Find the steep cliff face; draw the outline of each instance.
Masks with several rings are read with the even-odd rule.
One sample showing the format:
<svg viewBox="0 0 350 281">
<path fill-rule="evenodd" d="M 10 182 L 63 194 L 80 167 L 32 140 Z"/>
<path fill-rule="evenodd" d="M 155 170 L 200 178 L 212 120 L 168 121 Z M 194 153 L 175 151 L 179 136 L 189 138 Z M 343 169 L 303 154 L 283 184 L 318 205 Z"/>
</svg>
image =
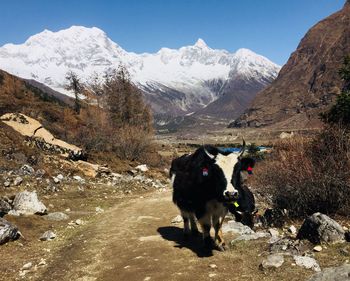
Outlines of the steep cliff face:
<svg viewBox="0 0 350 281">
<path fill-rule="evenodd" d="M 264 90 L 257 95 L 248 109 L 234 122 L 230 124 L 230 127 L 256 127 L 272 125 L 287 128 L 295 128 L 316 127 L 320 125 L 318 114 L 326 110 L 334 102 L 336 97 L 340 92 L 343 86 L 343 81 L 339 78 L 338 71 L 342 64 L 343 60 L 346 55 L 350 55 L 350 1 L 348 0 L 342 10 L 321 21 L 309 30 L 280 72 L 276 80 Z"/>
</svg>

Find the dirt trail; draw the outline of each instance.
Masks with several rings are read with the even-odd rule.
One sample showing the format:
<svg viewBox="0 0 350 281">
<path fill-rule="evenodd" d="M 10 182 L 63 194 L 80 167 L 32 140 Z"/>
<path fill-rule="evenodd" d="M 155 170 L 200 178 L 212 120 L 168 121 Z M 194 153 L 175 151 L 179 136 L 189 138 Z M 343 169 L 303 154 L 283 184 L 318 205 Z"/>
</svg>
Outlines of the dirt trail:
<svg viewBox="0 0 350 281">
<path fill-rule="evenodd" d="M 265 275 L 258 270 L 259 261 L 257 257 L 261 248 L 256 244 L 252 243 L 248 254 L 245 244 L 238 246 L 223 253 L 214 251 L 213 253 L 203 252 L 200 238 L 195 238 L 185 243 L 182 238 L 182 225 L 175 226 L 170 223 L 171 219 L 178 214 L 178 209 L 171 203 L 171 193 L 167 191 L 162 193 L 151 193 L 142 198 L 128 199 L 112 208 L 104 213 L 99 215 L 96 220 L 82 227 L 81 232 L 70 241 L 55 255 L 44 272 L 36 280 L 77 280 L 81 281 L 106 280 L 222 280 L 284 280 L 279 276 L 275 275 L 275 279 Z M 210 264 L 215 264 L 218 268 L 211 268 Z"/>
</svg>

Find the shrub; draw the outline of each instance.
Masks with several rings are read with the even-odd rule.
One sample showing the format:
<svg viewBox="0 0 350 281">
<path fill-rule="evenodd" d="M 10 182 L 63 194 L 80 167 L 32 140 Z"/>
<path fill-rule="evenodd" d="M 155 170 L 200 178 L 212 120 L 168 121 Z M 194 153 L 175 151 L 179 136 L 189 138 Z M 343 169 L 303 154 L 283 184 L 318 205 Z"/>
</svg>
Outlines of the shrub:
<svg viewBox="0 0 350 281">
<path fill-rule="evenodd" d="M 258 185 L 267 187 L 267 191 L 271 196 L 272 202 L 276 207 L 288 209 L 291 215 L 297 217 L 301 217 L 317 212 L 321 212 L 327 214 L 347 214 L 350 210 L 350 200 L 348 195 L 350 191 L 350 135 L 349 131 L 340 126 L 328 126 L 312 139 L 308 139 L 303 137 L 298 137 L 286 140 L 282 140 L 274 146 L 274 151 L 267 160 L 257 170 Z"/>
<path fill-rule="evenodd" d="M 150 147 L 151 143 L 151 134 L 146 134 L 143 129 L 137 126 L 133 126 L 127 125 L 123 127 L 116 131 L 116 135 L 114 139 L 115 142 L 113 146 L 113 150 L 120 158 L 134 161 L 135 160 L 139 160 Z"/>
</svg>

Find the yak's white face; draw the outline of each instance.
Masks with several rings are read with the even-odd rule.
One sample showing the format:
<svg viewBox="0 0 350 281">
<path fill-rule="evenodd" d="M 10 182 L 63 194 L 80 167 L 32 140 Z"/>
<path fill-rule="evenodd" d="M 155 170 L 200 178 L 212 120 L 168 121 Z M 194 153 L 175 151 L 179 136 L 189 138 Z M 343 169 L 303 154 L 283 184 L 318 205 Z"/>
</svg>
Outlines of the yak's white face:
<svg viewBox="0 0 350 281">
<path fill-rule="evenodd" d="M 229 193 L 229 194 L 234 195 L 232 194 L 237 194 L 238 192 L 234 187 L 231 182 L 232 182 L 232 178 L 235 164 L 239 161 L 238 160 L 239 155 L 237 154 L 232 153 L 226 156 L 222 154 L 219 153 L 215 158 L 215 164 L 221 168 L 225 177 L 226 181 L 227 184 L 223 194 L 225 195 Z"/>
</svg>

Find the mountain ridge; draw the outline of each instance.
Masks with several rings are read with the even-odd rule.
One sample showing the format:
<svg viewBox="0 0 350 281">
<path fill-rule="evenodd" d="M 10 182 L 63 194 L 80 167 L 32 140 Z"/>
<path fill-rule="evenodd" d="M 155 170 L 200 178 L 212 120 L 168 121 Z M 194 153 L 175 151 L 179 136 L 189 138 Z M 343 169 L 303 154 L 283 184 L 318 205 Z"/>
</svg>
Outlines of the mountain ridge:
<svg viewBox="0 0 350 281">
<path fill-rule="evenodd" d="M 236 121 L 230 124 L 230 127 L 248 127 L 277 126 L 287 128 L 298 128 L 303 127 L 308 128 L 321 126 L 321 122 L 319 119 L 319 113 L 326 111 L 335 100 L 340 93 L 343 86 L 343 82 L 338 75 L 338 70 L 342 65 L 344 57 L 350 54 L 350 3 L 348 0 L 342 9 L 317 23 L 317 24 L 310 28 L 300 42 L 297 48 L 291 55 L 287 62 L 282 68 L 277 78 L 268 86 L 262 91 L 257 94 L 252 103 Z"/>
<path fill-rule="evenodd" d="M 116 43 L 111 40 L 104 31 L 96 27 L 88 28 L 81 26 L 73 26 L 69 28 L 55 32 L 47 30 L 29 37 L 23 44 L 6 44 L 0 48 L 0 64 L 1 68 L 15 75 L 28 79 L 34 79 L 60 92 L 70 94 L 64 89 L 65 75 L 69 70 L 76 72 L 84 80 L 88 80 L 95 72 L 101 74 L 109 68 L 116 68 L 120 65 L 124 65 L 130 73 L 131 80 L 145 92 L 145 99 L 149 102 L 155 113 L 178 115 L 184 115 L 201 109 L 225 94 L 220 89 L 215 83 L 217 80 L 220 84 L 231 83 L 238 77 L 265 85 L 275 79 L 280 67 L 264 57 L 244 48 L 240 49 L 233 53 L 223 50 L 211 49 L 201 37 L 191 46 L 185 46 L 178 49 L 162 48 L 156 53 L 144 53 L 138 54 L 126 51 Z"/>
</svg>

